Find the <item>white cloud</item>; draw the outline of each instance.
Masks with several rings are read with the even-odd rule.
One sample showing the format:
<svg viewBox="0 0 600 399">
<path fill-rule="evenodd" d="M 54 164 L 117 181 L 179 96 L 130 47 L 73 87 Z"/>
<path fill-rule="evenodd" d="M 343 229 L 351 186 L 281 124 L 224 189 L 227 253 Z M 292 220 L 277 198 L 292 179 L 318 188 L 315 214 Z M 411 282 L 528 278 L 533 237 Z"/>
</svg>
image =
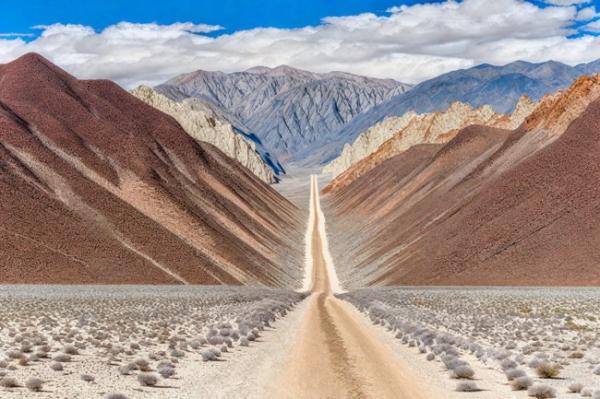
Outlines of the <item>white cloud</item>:
<svg viewBox="0 0 600 399">
<path fill-rule="evenodd" d="M 544 2 L 551 5 L 562 6 L 569 6 L 574 5 L 587 4 L 591 2 L 593 0 L 547 0 Z"/>
<path fill-rule="evenodd" d="M 367 13 L 358 15 L 326 18 L 318 25 L 293 29 L 259 28 L 214 36 L 204 34 L 219 30 L 220 26 L 186 23 L 166 25 L 121 22 L 98 32 L 88 26 L 58 24 L 36 27 L 42 30 L 40 36 L 28 42 L 17 37 L 0 39 L 0 62 L 4 62 L 30 51 L 39 52 L 81 78 L 110 78 L 129 88 L 139 83 L 156 84 L 178 74 L 198 69 L 236 71 L 259 65 L 275 66 L 285 64 L 318 72 L 338 70 L 379 77 L 390 77 L 413 83 L 459 68 L 463 68 L 484 62 L 503 64 L 519 59 L 538 61 L 553 59 L 572 64 L 600 59 L 600 38 L 588 33 L 571 37 L 576 31 L 572 28 L 577 20 L 587 20 L 592 10 L 574 6 L 542 7 L 520 0 L 465 0 L 460 2 L 450 0 L 443 3 L 393 7 L 383 16 Z M 587 32 L 595 31 L 597 27 L 592 23 L 583 28 Z"/>
<path fill-rule="evenodd" d="M 594 6 L 589 6 L 591 7 L 586 7 L 579 10 L 576 16 L 576 20 L 579 21 L 586 21 L 590 20 L 594 18 L 598 15 Z"/>
<path fill-rule="evenodd" d="M 583 28 L 585 31 L 594 32 L 600 32 L 600 20 L 596 20 L 584 26 Z"/>
<path fill-rule="evenodd" d="M 0 32 L 0 38 L 11 38 L 28 37 L 32 37 L 35 35 L 31 33 L 27 33 L 7 32 Z"/>
</svg>

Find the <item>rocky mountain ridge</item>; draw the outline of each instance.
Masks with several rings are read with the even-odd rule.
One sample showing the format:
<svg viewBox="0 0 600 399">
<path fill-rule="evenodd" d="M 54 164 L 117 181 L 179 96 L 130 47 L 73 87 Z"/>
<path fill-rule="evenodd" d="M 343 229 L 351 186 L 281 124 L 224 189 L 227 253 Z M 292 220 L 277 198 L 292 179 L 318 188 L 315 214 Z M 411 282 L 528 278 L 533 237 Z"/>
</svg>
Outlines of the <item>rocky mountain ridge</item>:
<svg viewBox="0 0 600 399">
<path fill-rule="evenodd" d="M 264 181 L 268 183 L 277 182 L 278 178 L 270 165 L 274 164 L 269 154 L 263 149 L 262 153 L 265 158 L 261 157 L 261 152 L 257 151 L 256 143 L 246 138 L 247 134 L 221 118 L 216 112 L 208 107 L 199 100 L 195 99 L 189 99 L 179 102 L 174 101 L 146 86 L 140 86 L 131 92 L 136 97 L 157 109 L 175 118 L 187 133 L 196 140 L 207 142 L 214 145 L 230 157 L 238 161 Z"/>
<path fill-rule="evenodd" d="M 477 107 L 489 105 L 498 113 L 509 113 L 513 111 L 520 97 L 526 95 L 537 102 L 545 95 L 567 88 L 579 77 L 600 72 L 600 62 L 594 62 L 578 65 L 574 67 L 554 61 L 535 63 L 517 61 L 506 65 L 500 66 L 484 64 L 467 69 L 452 71 L 416 85 L 410 91 L 396 96 L 359 115 L 331 136 L 338 138 L 346 137 L 348 142 L 352 141 L 362 132 L 391 116 L 400 116 L 408 112 L 427 113 L 447 109 L 455 100 Z M 333 146 L 329 152 L 329 158 L 335 158 L 343 148 Z"/>
<path fill-rule="evenodd" d="M 202 99 L 226 110 L 254 132 L 265 146 L 284 162 L 300 162 L 329 139 L 329 134 L 350 121 L 353 117 L 382 102 L 409 89 L 411 86 L 389 79 L 375 79 L 339 72 L 320 74 L 300 70 L 286 66 L 274 68 L 256 67 L 243 72 L 230 73 L 198 71 L 176 77 L 154 88 L 160 93 L 175 101 L 180 101 L 192 97 Z"/>
<path fill-rule="evenodd" d="M 482 125 L 511 130 L 517 128 L 533 110 L 536 105 L 529 97 L 523 96 L 519 101 L 513 113 L 509 115 L 497 114 L 488 104 L 479 108 L 474 108 L 470 105 L 455 101 L 446 111 L 421 114 L 409 112 L 401 117 L 390 117 L 361 134 L 353 144 L 345 146 L 342 155 L 326 166 L 323 171 L 335 175 L 327 190 L 335 189 L 348 184 L 384 161 L 415 145 L 426 144 L 442 144 L 448 142 L 457 134 L 459 130 L 471 125 Z"/>
<path fill-rule="evenodd" d="M 535 109 L 518 128 L 512 130 L 476 125 L 461 129 L 447 144 L 424 144 L 413 146 L 386 160 L 349 183 L 330 190 L 325 199 L 333 234 L 330 239 L 331 251 L 338 261 L 340 278 L 349 282 L 347 288 L 370 285 L 598 285 L 600 276 L 595 260 L 599 256 L 598 227 L 598 190 L 600 146 L 600 76 L 581 77 L 569 88 L 543 98 Z"/>
</svg>

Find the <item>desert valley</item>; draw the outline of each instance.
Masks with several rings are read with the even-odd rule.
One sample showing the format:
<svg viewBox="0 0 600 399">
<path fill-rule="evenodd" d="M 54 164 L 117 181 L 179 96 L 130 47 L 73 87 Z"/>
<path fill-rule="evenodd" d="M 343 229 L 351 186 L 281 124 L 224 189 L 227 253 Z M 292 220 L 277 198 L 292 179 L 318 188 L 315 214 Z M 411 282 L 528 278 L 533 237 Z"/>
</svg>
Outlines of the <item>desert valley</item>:
<svg viewBox="0 0 600 399">
<path fill-rule="evenodd" d="M 320 68 L 302 68 L 271 62 L 219 71 L 182 66 L 172 69 L 162 64 L 160 79 L 119 79 L 121 70 L 113 80 L 72 67 L 71 60 L 86 60 L 83 41 L 73 47 L 82 52 L 78 57 L 48 50 L 23 51 L 0 66 L 0 398 L 90 398 L 113 399 L 158 398 L 396 398 L 409 399 L 600 398 L 600 62 L 586 57 L 584 62 L 512 60 L 505 63 L 474 62 L 466 67 L 450 67 L 409 83 L 393 78 Z M 169 27 L 159 33 L 187 32 L 185 38 L 200 47 L 254 32 L 242 31 L 212 38 L 209 27 Z M 573 11 L 569 21 L 598 21 L 578 2 L 540 7 L 547 12 Z M 77 27 L 46 28 L 38 38 L 15 44 L 32 47 L 60 43 L 51 28 L 66 36 Z M 131 38 L 150 50 L 154 26 L 122 23 Z M 212 50 L 233 60 L 234 44 L 227 42 L 224 49 L 197 47 L 203 61 Z M 348 26 L 334 18 L 322 26 L 301 28 L 301 35 Z M 384 19 L 418 12 L 424 4 L 388 10 Z M 483 6 L 480 0 L 442 3 L 446 10 Z M 532 2 L 504 0 L 532 10 Z"/>
</svg>

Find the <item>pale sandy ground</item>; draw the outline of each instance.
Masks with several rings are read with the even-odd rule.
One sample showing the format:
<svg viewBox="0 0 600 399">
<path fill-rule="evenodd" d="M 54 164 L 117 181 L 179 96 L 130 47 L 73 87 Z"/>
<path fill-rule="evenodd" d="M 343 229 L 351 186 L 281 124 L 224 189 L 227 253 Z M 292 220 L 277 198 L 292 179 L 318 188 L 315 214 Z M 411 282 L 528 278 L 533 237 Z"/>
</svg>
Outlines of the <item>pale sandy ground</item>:
<svg viewBox="0 0 600 399">
<path fill-rule="evenodd" d="M 467 398 L 478 399 L 494 399 L 507 398 L 522 399 L 529 398 L 526 391 L 512 391 L 508 385 L 504 374 L 496 368 L 482 364 L 476 357 L 466 354 L 461 357 L 467 361 L 475 371 L 474 380 L 482 391 L 466 393 L 454 391 L 458 380 L 449 378 L 444 366 L 439 359 L 430 362 L 426 361 L 424 354 L 419 354 L 417 348 L 411 348 L 403 344 L 382 326 L 375 326 L 375 330 L 378 338 L 392 349 L 400 362 L 410 365 L 414 372 L 445 395 L 440 398 L 457 399 Z M 573 382 L 581 382 L 587 387 L 600 389 L 600 377 L 593 374 L 586 363 L 579 362 L 567 366 L 561 371 L 560 378 L 552 379 L 541 379 L 536 377 L 534 372 L 526 366 L 522 367 L 536 383 L 546 384 L 556 389 L 557 399 L 577 398 L 581 395 L 567 392 L 568 386 Z M 600 351 L 594 349 L 589 355 L 600 355 Z"/>
<path fill-rule="evenodd" d="M 303 301 L 288 316 L 273 323 L 273 328 L 265 330 L 257 341 L 245 348 L 236 347 L 229 353 L 224 353 L 221 360 L 214 362 L 203 362 L 199 354 L 189 354 L 177 364 L 177 375 L 170 379 L 161 379 L 158 387 L 141 387 L 134 376 L 123 376 L 119 374 L 116 367 L 109 367 L 95 357 L 83 354 L 75 357 L 75 361 L 65 364 L 65 372 L 56 372 L 47 367 L 39 368 L 34 375 L 46 381 L 43 392 L 33 393 L 24 388 L 0 389 L 0 398 L 5 399 L 55 398 L 74 399 L 101 398 L 107 393 L 124 393 L 129 399 L 144 398 L 175 398 L 188 399 L 211 398 L 265 398 L 270 396 L 265 390 L 271 384 L 273 371 L 281 368 L 287 357 L 293 341 L 307 308 L 307 302 Z M 33 374 L 28 367 L 20 367 L 9 374 L 22 383 Z M 92 383 L 83 382 L 80 378 L 81 373 L 95 376 L 96 381 Z"/>
<path fill-rule="evenodd" d="M 441 393 L 413 372 L 409 365 L 398 361 L 389 347 L 375 335 L 373 326 L 349 304 L 333 296 L 335 285 L 334 271 L 325 255 L 327 243 L 320 219 L 323 213 L 319 212 L 317 180 L 313 178 L 311 184 L 311 206 L 316 209 L 312 233 L 312 253 L 313 277 L 311 295 L 308 299 L 308 308 L 293 344 L 291 355 L 275 381 L 270 398 L 400 398 L 411 399 L 443 397 Z"/>
<path fill-rule="evenodd" d="M 457 381 L 449 378 L 447 372 L 438 360 L 429 362 L 414 348 L 408 348 L 383 327 L 373 325 L 368 318 L 346 302 L 334 297 L 329 275 L 333 272 L 322 253 L 327 243 L 320 228 L 317 215 L 311 231 L 311 255 L 313 262 L 312 294 L 285 317 L 277 321 L 263 332 L 258 340 L 246 348 L 235 347 L 218 362 L 203 362 L 197 353 L 187 354 L 177 365 L 176 378 L 160 379 L 161 386 L 152 388 L 140 387 L 135 376 L 121 376 L 115 367 L 109 367 L 98 358 L 88 355 L 75 356 L 75 362 L 65 363 L 65 372 L 55 372 L 46 367 L 38 369 L 34 375 L 46 381 L 44 392 L 32 393 L 24 388 L 0 389 L 0 398 L 56 398 L 72 399 L 102 398 L 106 392 L 122 392 L 129 398 L 230 398 L 234 399 L 291 398 L 298 399 L 337 398 L 460 399 L 464 398 L 483 399 L 527 399 L 526 392 L 511 392 L 502 373 L 496 369 L 485 366 L 469 355 L 462 356 L 475 370 L 477 384 L 482 391 L 464 394 L 455 391 Z M 542 381 L 557 388 L 559 398 L 573 398 L 581 396 L 566 393 L 566 386 L 576 378 L 587 386 L 600 387 L 600 377 L 593 375 L 584 364 L 575 364 L 562 370 L 562 379 Z M 299 180 L 291 179 L 278 188 L 300 201 L 309 201 L 307 185 Z M 9 373 L 22 383 L 33 374 L 28 367 L 20 367 Z M 86 383 L 80 380 L 80 374 L 91 374 L 97 380 L 93 383 Z M 312 207 L 317 203 L 317 183 L 313 181 Z"/>
</svg>

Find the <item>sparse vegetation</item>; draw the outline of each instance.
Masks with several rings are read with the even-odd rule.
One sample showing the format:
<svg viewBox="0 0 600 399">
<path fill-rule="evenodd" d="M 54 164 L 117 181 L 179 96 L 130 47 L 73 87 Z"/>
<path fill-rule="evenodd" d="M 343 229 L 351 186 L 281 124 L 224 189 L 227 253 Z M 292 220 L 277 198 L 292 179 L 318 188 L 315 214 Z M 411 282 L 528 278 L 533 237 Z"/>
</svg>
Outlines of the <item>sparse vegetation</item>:
<svg viewBox="0 0 600 399">
<path fill-rule="evenodd" d="M 556 398 L 556 390 L 548 385 L 542 384 L 535 384 L 528 389 L 528 396 L 533 397 L 539 399 Z"/>
<path fill-rule="evenodd" d="M 35 377 L 30 377 L 32 378 L 27 379 L 25 383 L 25 387 L 29 390 L 33 392 L 38 392 L 42 391 L 44 382 L 40 379 Z"/>
<path fill-rule="evenodd" d="M 127 288 L 96 287 L 83 291 L 77 287 L 48 288 L 41 286 L 28 290 L 7 288 L 0 291 L 0 387 L 11 393 L 19 393 L 18 387 L 23 386 L 33 392 L 43 386 L 38 376 L 48 376 L 49 391 L 55 392 L 58 397 L 76 397 L 69 387 L 81 387 L 85 384 L 97 385 L 99 390 L 106 381 L 100 374 L 112 370 L 119 375 L 119 381 L 133 388 L 140 385 L 150 387 L 159 383 L 160 378 L 175 380 L 180 362 L 196 362 L 206 355 L 212 360 L 241 355 L 243 351 L 232 353 L 231 349 L 242 345 L 247 336 L 257 337 L 260 330 L 289 312 L 306 295 L 286 290 L 258 288 L 227 287 Z M 219 336 L 218 347 L 208 345 L 207 336 Z M 106 399 L 123 399 L 125 395 L 114 393 L 105 395 Z"/>
<path fill-rule="evenodd" d="M 140 385 L 145 386 L 151 387 L 156 385 L 158 383 L 158 379 L 157 376 L 151 373 L 142 373 L 138 374 L 137 379 L 140 384 Z"/>
<path fill-rule="evenodd" d="M 457 384 L 456 391 L 461 392 L 474 392 L 479 391 L 479 389 L 474 381 L 462 381 Z"/>
</svg>

